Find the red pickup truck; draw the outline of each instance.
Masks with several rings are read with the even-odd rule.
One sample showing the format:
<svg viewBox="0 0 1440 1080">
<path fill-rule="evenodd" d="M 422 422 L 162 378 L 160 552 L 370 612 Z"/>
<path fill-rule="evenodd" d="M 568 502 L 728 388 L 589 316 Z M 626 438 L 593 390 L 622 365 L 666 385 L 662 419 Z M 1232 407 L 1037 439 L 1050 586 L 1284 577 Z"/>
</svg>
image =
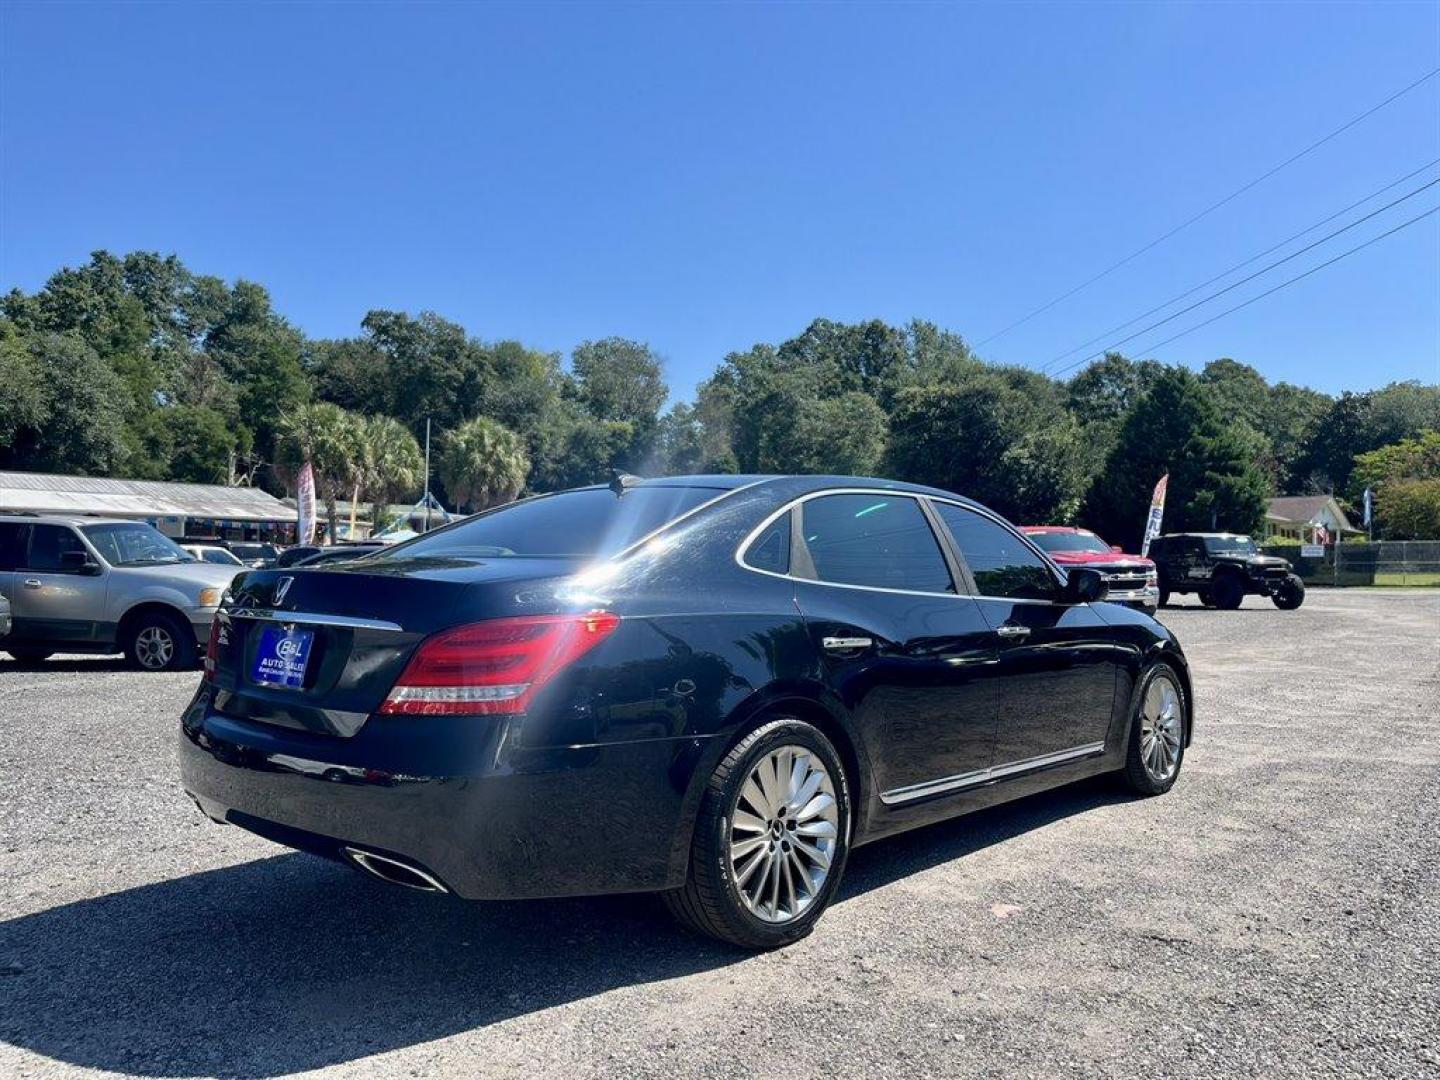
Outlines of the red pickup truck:
<svg viewBox="0 0 1440 1080">
<path fill-rule="evenodd" d="M 1105 576 L 1109 589 L 1107 600 L 1132 606 L 1153 614 L 1159 606 L 1159 591 L 1156 567 L 1152 560 L 1142 556 L 1125 554 L 1120 547 L 1107 544 L 1094 533 L 1083 528 L 1045 525 L 1041 526 L 1023 526 L 1022 530 L 1061 567 L 1081 565 L 1099 570 Z"/>
</svg>

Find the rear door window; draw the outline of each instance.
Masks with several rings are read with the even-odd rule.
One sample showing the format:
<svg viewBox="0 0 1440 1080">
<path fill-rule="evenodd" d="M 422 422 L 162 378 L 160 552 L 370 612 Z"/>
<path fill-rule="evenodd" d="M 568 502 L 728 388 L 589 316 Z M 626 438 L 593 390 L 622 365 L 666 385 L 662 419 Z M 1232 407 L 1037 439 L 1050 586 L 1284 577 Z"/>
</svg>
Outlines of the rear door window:
<svg viewBox="0 0 1440 1080">
<path fill-rule="evenodd" d="M 956 505 L 937 502 L 933 505 L 950 531 L 975 580 L 977 593 L 982 596 L 1017 599 L 1054 600 L 1058 592 L 1057 581 L 1045 561 L 1016 535 L 996 522 L 977 513 Z"/>
<path fill-rule="evenodd" d="M 77 533 L 69 527 L 49 524 L 35 524 L 32 530 L 26 569 L 50 572 L 73 571 L 79 568 L 73 561 L 67 565 L 62 557 L 67 553 L 89 554 Z"/>
<path fill-rule="evenodd" d="M 803 538 L 818 580 L 834 583 L 932 593 L 955 592 L 955 587 L 937 539 L 916 499 L 891 494 L 836 494 L 811 499 L 801 505 Z"/>
<path fill-rule="evenodd" d="M 26 540 L 26 532 L 28 525 L 15 522 L 0 522 L 0 571 L 15 570 L 23 565 Z"/>
</svg>

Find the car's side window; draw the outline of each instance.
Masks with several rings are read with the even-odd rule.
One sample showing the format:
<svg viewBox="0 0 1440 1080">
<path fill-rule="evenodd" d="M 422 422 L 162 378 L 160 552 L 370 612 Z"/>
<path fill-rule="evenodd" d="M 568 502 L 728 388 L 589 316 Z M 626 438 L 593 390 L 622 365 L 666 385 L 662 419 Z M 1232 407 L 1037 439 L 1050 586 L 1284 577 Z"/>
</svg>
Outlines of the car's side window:
<svg viewBox="0 0 1440 1080">
<path fill-rule="evenodd" d="M 37 524 L 32 527 L 28 556 L 26 560 L 26 569 L 51 572 L 73 571 L 77 568 L 73 562 L 67 565 L 63 557 L 67 553 L 87 554 L 87 550 L 76 532 L 68 527 L 48 524 Z"/>
<path fill-rule="evenodd" d="M 751 568 L 782 574 L 788 573 L 790 565 L 791 511 L 787 511 L 772 522 L 751 542 L 742 557 L 742 561 Z"/>
<path fill-rule="evenodd" d="M 977 593 L 984 596 L 1018 599 L 1053 600 L 1058 597 L 1058 587 L 1054 574 L 1042 559 L 1015 535 L 997 523 L 973 511 L 951 504 L 936 502 L 934 506 L 950 531 L 975 580 Z"/>
<path fill-rule="evenodd" d="M 0 522 L 0 571 L 13 570 L 23 566 L 27 525 L 13 522 Z"/>
<path fill-rule="evenodd" d="M 955 586 L 938 541 L 921 507 L 913 497 L 885 494 L 833 494 L 810 499 L 801 505 L 802 535 L 817 580 L 835 583 L 933 593 L 955 592 Z"/>
</svg>

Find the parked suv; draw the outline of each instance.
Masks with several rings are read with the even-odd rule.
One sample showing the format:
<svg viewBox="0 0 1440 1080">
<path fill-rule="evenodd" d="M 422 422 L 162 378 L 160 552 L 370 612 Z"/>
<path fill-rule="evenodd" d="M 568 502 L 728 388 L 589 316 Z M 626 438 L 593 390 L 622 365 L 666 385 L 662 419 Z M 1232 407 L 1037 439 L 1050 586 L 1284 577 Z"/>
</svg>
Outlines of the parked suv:
<svg viewBox="0 0 1440 1080">
<path fill-rule="evenodd" d="M 1148 557 L 1127 554 L 1118 546 L 1110 545 L 1090 530 L 1065 526 L 1025 526 L 1021 529 L 1063 569 L 1078 566 L 1085 566 L 1099 571 L 1105 578 L 1108 588 L 1107 600 L 1138 608 L 1153 616 L 1160 602 L 1156 568 Z"/>
<path fill-rule="evenodd" d="M 1152 541 L 1148 552 L 1158 568 L 1161 607 L 1165 605 L 1172 594 L 1196 593 L 1204 605 L 1227 609 L 1238 608 L 1247 594 L 1269 596 L 1278 608 L 1290 611 L 1301 606 L 1305 593 L 1304 585 L 1287 560 L 1261 554 L 1251 537 L 1226 533 L 1167 534 Z"/>
<path fill-rule="evenodd" d="M 146 670 L 168 670 L 194 666 L 219 602 L 238 569 L 198 561 L 150 525 L 141 522 L 77 517 L 0 514 L 0 593 L 10 600 L 12 627 L 0 647 L 22 662 L 40 662 L 56 652 L 89 653 L 125 653 L 133 664 Z"/>
</svg>

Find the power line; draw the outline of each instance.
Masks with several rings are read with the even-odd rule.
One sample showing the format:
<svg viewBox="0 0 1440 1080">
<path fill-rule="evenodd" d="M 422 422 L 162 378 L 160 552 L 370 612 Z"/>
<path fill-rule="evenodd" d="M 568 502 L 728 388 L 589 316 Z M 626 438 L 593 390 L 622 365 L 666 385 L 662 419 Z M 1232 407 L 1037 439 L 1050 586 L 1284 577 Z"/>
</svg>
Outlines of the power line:
<svg viewBox="0 0 1440 1080">
<path fill-rule="evenodd" d="M 1220 280 L 1300 238 L 1440 163 L 1440 158 L 1436 158 L 1425 165 L 1415 170 L 1301 230 L 1285 239 L 1142 313 L 1054 357 L 1040 368 L 1041 373 L 1048 371 L 1051 366 L 1096 343 L 1109 337 Z"/>
<path fill-rule="evenodd" d="M 1145 352 L 1151 352 L 1273 294 L 1323 269 L 1435 214 L 1440 211 L 1440 205 L 1425 212 L 1315 266 L 1253 297 L 1161 341 L 1146 347 Z M 1084 361 L 1078 361 L 1073 364 L 1058 370 L 1056 376 Z"/>
<path fill-rule="evenodd" d="M 1102 271 L 976 344 L 975 348 L 980 348 L 1048 310 L 1117 270 L 1233 200 L 1317 149 L 1440 73 L 1440 68 L 1436 68 L 1293 155 L 1267 171 Z"/>
<path fill-rule="evenodd" d="M 1123 338 L 1113 341 L 1103 350 L 1086 356 L 1063 368 L 1057 369 L 1055 374 L 1097 358 L 1213 300 L 1326 243 L 1330 240 L 1408 200 L 1440 183 L 1440 176 L 1404 195 L 1352 221 L 1288 255 L 1274 261 L 1258 270 Z"/>
</svg>

